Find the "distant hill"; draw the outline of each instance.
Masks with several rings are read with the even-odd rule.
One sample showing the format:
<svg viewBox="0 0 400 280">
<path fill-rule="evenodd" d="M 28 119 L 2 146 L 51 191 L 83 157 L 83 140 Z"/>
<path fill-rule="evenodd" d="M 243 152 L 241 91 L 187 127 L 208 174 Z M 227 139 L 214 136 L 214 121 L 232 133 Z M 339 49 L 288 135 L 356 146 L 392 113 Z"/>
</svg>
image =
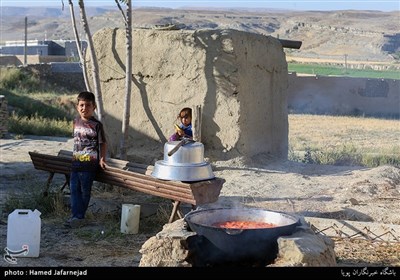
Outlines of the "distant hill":
<svg viewBox="0 0 400 280">
<path fill-rule="evenodd" d="M 36 7 L 1 7 L 2 13 L 4 20 L 10 17 L 23 17 L 27 16 L 41 19 L 50 17 L 53 18 L 65 17 L 70 18 L 69 9 L 69 5 L 64 5 L 64 9 L 63 9 L 60 1 L 60 8 Z M 112 10 L 114 10 L 117 8 L 102 8 L 84 7 L 87 13 L 92 16 L 100 15 Z M 79 11 L 76 6 L 75 8 L 76 12 L 80 12 Z"/>
<path fill-rule="evenodd" d="M 234 29 L 274 36 L 283 39 L 302 41 L 302 46 L 299 50 L 293 49 L 284 49 L 292 57 L 333 59 L 342 60 L 345 55 L 349 60 L 370 61 L 379 61 L 389 63 L 399 62 L 400 48 L 400 12 L 360 11 L 299 11 L 240 9 L 195 9 L 133 8 L 133 27 L 138 28 L 151 28 L 156 25 L 175 24 L 185 29 Z M 25 8 L 1 7 L 2 40 L 24 40 L 24 17 L 28 16 L 28 39 L 74 39 L 70 18 L 69 7 L 66 3 L 62 11 L 60 3 L 60 8 Z M 97 30 L 106 27 L 113 27 L 124 28 L 123 20 L 121 14 L 116 7 L 103 7 L 99 8 L 87 7 L 86 12 L 88 16 L 90 29 L 93 35 Z M 76 7 L 75 18 L 80 22 L 79 12 Z"/>
</svg>

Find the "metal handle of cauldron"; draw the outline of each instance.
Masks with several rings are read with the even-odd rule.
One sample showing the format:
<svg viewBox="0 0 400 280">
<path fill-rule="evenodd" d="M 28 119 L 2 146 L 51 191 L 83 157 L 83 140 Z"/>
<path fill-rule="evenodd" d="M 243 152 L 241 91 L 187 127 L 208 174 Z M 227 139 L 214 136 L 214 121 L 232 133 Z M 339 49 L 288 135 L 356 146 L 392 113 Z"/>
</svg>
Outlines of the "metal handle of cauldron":
<svg viewBox="0 0 400 280">
<path fill-rule="evenodd" d="M 242 233 L 243 231 L 243 229 L 236 229 L 228 228 L 224 228 L 225 232 L 229 235 L 237 235 Z"/>
<path fill-rule="evenodd" d="M 185 138 L 183 139 L 172 149 L 168 152 L 168 156 L 172 156 L 180 147 L 190 142 L 194 142 L 194 140 L 189 139 Z"/>
<path fill-rule="evenodd" d="M 171 156 L 184 144 L 185 140 L 184 138 L 183 140 L 182 140 L 172 149 L 168 152 L 168 156 Z"/>
</svg>

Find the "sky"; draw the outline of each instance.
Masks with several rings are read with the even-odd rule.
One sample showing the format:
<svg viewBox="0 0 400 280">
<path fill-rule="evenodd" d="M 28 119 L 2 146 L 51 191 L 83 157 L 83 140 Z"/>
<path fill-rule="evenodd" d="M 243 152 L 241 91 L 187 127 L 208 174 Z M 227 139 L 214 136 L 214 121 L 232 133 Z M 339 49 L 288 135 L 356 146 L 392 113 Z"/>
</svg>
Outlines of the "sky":
<svg viewBox="0 0 400 280">
<path fill-rule="evenodd" d="M 400 11 L 400 0 L 379 0 L 375 1 L 367 0 L 357 1 L 339 0 L 333 1 L 299 0 L 295 1 L 275 0 L 260 0 L 256 1 L 236 0 L 216 0 L 212 1 L 202 0 L 160 0 L 156 1 L 150 0 L 131 0 L 134 7 L 140 6 L 153 7 L 166 7 L 170 8 L 189 7 L 204 7 L 227 8 L 241 7 L 250 8 L 268 8 L 279 9 L 302 10 L 318 10 L 322 11 L 351 9 L 354 10 L 367 10 L 390 11 Z M 57 7 L 61 5 L 61 0 L 0 0 L 0 7 L 7 6 L 27 6 L 25 7 L 36 6 Z M 115 6 L 114 0 L 84 0 L 85 6 Z M 63 0 L 65 5 L 68 5 L 68 0 Z M 78 0 L 73 0 L 74 5 L 77 5 Z"/>
</svg>

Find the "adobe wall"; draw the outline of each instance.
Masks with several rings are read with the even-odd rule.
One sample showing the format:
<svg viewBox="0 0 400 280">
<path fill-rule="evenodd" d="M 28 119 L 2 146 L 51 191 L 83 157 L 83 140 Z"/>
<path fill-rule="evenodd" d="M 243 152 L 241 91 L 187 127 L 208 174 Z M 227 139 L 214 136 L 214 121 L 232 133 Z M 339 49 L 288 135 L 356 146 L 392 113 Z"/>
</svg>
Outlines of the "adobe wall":
<svg viewBox="0 0 400 280">
<path fill-rule="evenodd" d="M 294 73 L 289 74 L 288 101 L 289 112 L 296 113 L 328 114 L 337 115 L 359 115 L 400 117 L 400 80 L 339 77 L 326 76 L 304 75 L 299 76 Z"/>
<path fill-rule="evenodd" d="M 207 30 L 189 31 L 185 30 L 169 31 L 149 29 L 135 29 L 133 33 L 133 83 L 131 101 L 129 141 L 130 149 L 128 153 L 134 160 L 152 162 L 153 159 L 162 159 L 163 147 L 169 136 L 174 132 L 173 125 L 180 108 L 202 105 L 202 142 L 205 147 L 205 155 L 213 160 L 241 156 L 248 158 L 260 154 L 286 158 L 288 146 L 287 85 L 287 65 L 282 46 L 277 39 L 262 35 L 232 30 Z M 121 121 L 124 110 L 125 80 L 125 31 L 121 29 L 102 29 L 94 34 L 93 38 L 99 64 L 103 99 L 106 115 L 104 120 L 112 149 L 112 153 L 116 153 L 121 135 Z M 91 75 L 89 60 L 87 60 L 88 74 Z M 146 150 L 144 154 L 140 155 L 142 150 Z"/>
<path fill-rule="evenodd" d="M 24 64 L 15 56 L 11 55 L 4 55 L 0 56 L 0 66 L 13 66 L 20 65 Z"/>
<path fill-rule="evenodd" d="M 52 63 L 50 64 L 29 64 L 26 66 L 20 66 L 21 68 L 35 75 L 41 80 L 43 80 L 57 88 L 58 87 L 62 87 L 79 92 L 85 89 L 85 83 L 84 83 L 82 71 L 76 71 L 77 64 L 67 63 L 60 65 L 60 63 Z M 56 64 L 59 68 L 63 68 L 62 71 L 59 69 L 54 69 Z"/>
<path fill-rule="evenodd" d="M 55 55 L 49 56 L 31 55 L 27 55 L 27 64 L 38 64 L 42 63 L 63 62 L 67 62 L 70 58 L 66 56 Z M 5 56 L 0 56 L 0 66 L 19 66 L 24 64 L 24 55 L 9 55 Z"/>
</svg>

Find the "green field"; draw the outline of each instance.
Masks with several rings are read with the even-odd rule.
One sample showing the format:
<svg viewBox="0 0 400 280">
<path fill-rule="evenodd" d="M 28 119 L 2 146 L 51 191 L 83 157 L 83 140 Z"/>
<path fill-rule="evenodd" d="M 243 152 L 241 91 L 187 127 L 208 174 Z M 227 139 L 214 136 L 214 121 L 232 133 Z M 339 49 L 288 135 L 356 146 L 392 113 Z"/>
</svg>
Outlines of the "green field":
<svg viewBox="0 0 400 280">
<path fill-rule="evenodd" d="M 390 70 L 380 71 L 369 69 L 371 70 L 365 69 L 346 69 L 342 67 L 324 66 L 325 65 L 314 64 L 290 63 L 288 63 L 288 72 L 294 72 L 306 74 L 312 74 L 324 76 L 344 76 L 351 77 L 370 78 L 393 79 L 400 79 L 400 70 Z"/>
</svg>

